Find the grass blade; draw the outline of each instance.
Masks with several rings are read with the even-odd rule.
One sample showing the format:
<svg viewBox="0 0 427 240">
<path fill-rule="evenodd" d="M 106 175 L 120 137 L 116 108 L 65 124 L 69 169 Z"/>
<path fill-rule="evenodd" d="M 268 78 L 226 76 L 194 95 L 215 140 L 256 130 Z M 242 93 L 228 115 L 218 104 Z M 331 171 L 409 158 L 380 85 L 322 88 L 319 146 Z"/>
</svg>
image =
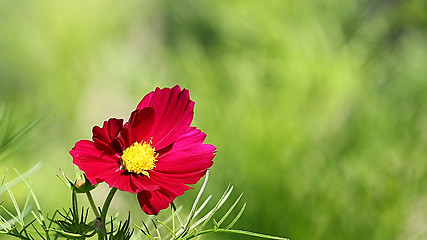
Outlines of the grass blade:
<svg viewBox="0 0 427 240">
<path fill-rule="evenodd" d="M 12 227 L 17 221 L 19 224 L 19 219 L 13 214 L 5 208 L 3 208 L 5 207 L 0 205 L 0 209 L 1 208 L 8 214 L 13 218 L 7 221 L 7 223 L 9 223 Z"/>
<path fill-rule="evenodd" d="M 42 165 L 40 161 L 39 163 L 38 163 L 34 166 L 23 174 L 22 174 L 22 178 L 18 177 L 8 182 L 9 186 L 9 187 L 13 188 L 12 187 L 21 182 L 22 182 L 22 179 L 23 178 L 26 179 L 33 175 L 34 174 L 40 169 Z M 8 190 L 4 187 L 0 186 L 0 194 Z M 4 177 L 3 180 L 4 182 Z"/>
<path fill-rule="evenodd" d="M 5 186 L 13 203 L 14 206 L 17 214 L 18 222 L 23 227 L 25 225 L 23 220 L 19 206 L 17 203 L 13 193 L 7 182 L 5 182 Z"/>
<path fill-rule="evenodd" d="M 33 191 L 30 185 L 22 175 L 15 169 L 14 169 L 17 174 L 18 174 L 21 179 L 25 184 L 29 190 L 32 197 L 36 205 L 37 209 L 38 210 L 40 219 L 43 224 L 42 226 L 45 228 L 46 228 L 45 221 L 44 217 L 42 213 L 41 207 L 38 200 Z"/>
</svg>

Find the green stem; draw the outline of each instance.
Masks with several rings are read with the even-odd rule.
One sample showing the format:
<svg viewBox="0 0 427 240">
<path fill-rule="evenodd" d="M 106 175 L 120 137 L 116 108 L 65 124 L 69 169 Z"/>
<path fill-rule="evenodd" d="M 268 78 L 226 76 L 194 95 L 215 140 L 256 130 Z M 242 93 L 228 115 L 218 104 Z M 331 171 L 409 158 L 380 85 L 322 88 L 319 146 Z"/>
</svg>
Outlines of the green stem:
<svg viewBox="0 0 427 240">
<path fill-rule="evenodd" d="M 100 213 L 99 213 L 98 209 L 97 209 L 91 194 L 89 193 L 91 192 L 86 192 L 86 195 L 93 211 L 96 217 L 100 217 Z"/>
<path fill-rule="evenodd" d="M 105 236 L 107 235 L 105 235 L 100 231 L 97 232 L 98 236 L 98 240 L 102 240 L 106 239 Z"/>
<path fill-rule="evenodd" d="M 117 190 L 117 188 L 112 188 L 109 193 L 105 201 L 102 209 L 100 218 L 102 226 L 102 231 L 98 231 L 98 239 L 101 240 L 106 239 L 106 232 L 105 221 L 108 210 L 109 207 L 113 197 Z"/>
<path fill-rule="evenodd" d="M 191 239 L 198 236 L 209 233 L 217 232 L 221 232 L 232 233 L 237 234 L 250 236 L 267 239 L 282 240 L 289 240 L 289 239 L 281 237 L 274 236 L 256 233 L 242 230 L 223 229 L 208 229 L 210 230 L 206 230 L 199 232 L 196 234 L 187 238 L 187 239 Z"/>
<path fill-rule="evenodd" d="M 105 219 L 108 209 L 113 197 L 117 190 L 118 189 L 113 187 L 110 191 L 104 203 L 101 214 L 101 219 L 102 223 L 105 223 Z"/>
</svg>

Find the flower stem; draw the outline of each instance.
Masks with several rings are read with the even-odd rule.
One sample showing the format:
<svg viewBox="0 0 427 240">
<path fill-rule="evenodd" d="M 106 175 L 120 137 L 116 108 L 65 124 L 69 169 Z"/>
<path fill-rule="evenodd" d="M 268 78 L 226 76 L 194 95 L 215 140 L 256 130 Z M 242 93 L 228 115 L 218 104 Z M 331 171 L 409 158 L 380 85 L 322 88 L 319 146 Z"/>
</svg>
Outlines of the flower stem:
<svg viewBox="0 0 427 240">
<path fill-rule="evenodd" d="M 108 209 L 113 197 L 117 190 L 118 189 L 113 187 L 110 191 L 104 203 L 101 214 L 101 220 L 104 224 L 105 220 L 105 219 Z"/>
<path fill-rule="evenodd" d="M 98 209 L 97 209 L 93 199 L 92 196 L 89 191 L 85 193 L 87 194 L 86 195 L 93 211 L 96 217 L 100 217 L 100 213 L 99 213 Z"/>
<path fill-rule="evenodd" d="M 99 231 L 98 234 L 98 239 L 101 240 L 106 239 L 106 232 L 105 221 L 108 210 L 109 207 L 113 197 L 117 190 L 118 189 L 113 187 L 110 191 L 105 201 L 102 209 L 100 218 L 102 226 L 102 231 Z"/>
</svg>

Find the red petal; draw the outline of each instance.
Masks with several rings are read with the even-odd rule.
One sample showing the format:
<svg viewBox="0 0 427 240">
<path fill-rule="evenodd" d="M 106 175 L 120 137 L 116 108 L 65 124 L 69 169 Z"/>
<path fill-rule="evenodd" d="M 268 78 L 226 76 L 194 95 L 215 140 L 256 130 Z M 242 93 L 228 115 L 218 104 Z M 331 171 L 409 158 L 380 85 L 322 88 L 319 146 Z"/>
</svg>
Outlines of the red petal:
<svg viewBox="0 0 427 240">
<path fill-rule="evenodd" d="M 185 151 L 189 149 L 193 149 L 195 147 L 199 147 L 204 141 L 206 137 L 206 134 L 202 132 L 198 129 L 194 127 L 189 127 L 186 132 L 179 137 L 175 142 L 173 146 L 173 150 Z"/>
<path fill-rule="evenodd" d="M 188 90 L 184 89 L 182 91 L 178 85 L 171 89 L 166 87 L 162 89 L 158 88 L 153 92 L 144 97 L 142 101 L 138 104 L 137 109 L 141 109 L 149 106 L 154 108 L 156 116 L 152 129 L 151 135 L 153 136 L 153 145 L 158 151 L 174 142 L 178 137 L 185 133 L 190 125 L 193 118 L 193 114 L 194 102 L 190 100 Z"/>
<path fill-rule="evenodd" d="M 93 135 L 92 139 L 95 143 L 95 146 L 100 149 L 105 149 L 103 150 L 108 151 L 112 154 L 119 152 L 120 153 L 121 151 L 120 146 L 116 140 L 115 139 L 119 133 L 123 126 L 123 119 L 118 119 L 112 118 L 107 121 L 105 121 L 102 128 L 95 126 L 92 131 L 93 131 Z"/>
<path fill-rule="evenodd" d="M 206 173 L 206 170 L 202 170 L 200 171 L 193 172 L 187 173 L 168 173 L 158 172 L 154 171 L 150 172 L 150 176 L 152 179 L 156 178 L 156 179 L 160 178 L 171 183 L 196 184 Z"/>
<path fill-rule="evenodd" d="M 197 153 L 191 154 L 180 152 L 179 153 L 169 154 L 165 155 L 160 159 L 156 163 L 156 167 L 153 171 L 173 174 L 192 173 L 197 172 L 208 169 L 213 164 L 212 160 L 214 156 L 213 152 L 209 153 Z"/>
<path fill-rule="evenodd" d="M 206 136 L 203 132 L 195 128 L 189 128 L 188 131 L 175 141 L 171 150 L 158 157 L 154 171 L 169 174 L 186 174 L 197 173 L 205 171 L 213 164 L 212 160 L 215 155 L 216 148 L 212 145 L 208 144 L 202 144 Z M 180 178 L 187 178 L 183 176 L 177 177 Z"/>
<path fill-rule="evenodd" d="M 173 190 L 170 188 L 165 188 L 161 187 L 160 189 L 153 191 L 143 191 L 137 194 L 138 201 L 143 211 L 148 214 L 153 215 L 158 215 L 159 211 L 168 207 L 171 202 L 178 196 L 182 195 L 186 190 L 191 189 L 185 185 L 177 185 Z"/>
<path fill-rule="evenodd" d="M 141 109 L 145 107 L 150 106 L 150 103 L 152 98 L 155 91 L 159 91 L 161 90 L 158 86 L 156 89 L 145 96 L 144 97 L 138 105 L 136 109 Z"/>
<path fill-rule="evenodd" d="M 105 177 L 105 181 L 110 187 L 114 187 L 126 192 L 135 193 L 145 190 L 152 191 L 159 188 L 159 185 L 148 178 L 148 177 L 130 173 L 124 170 L 118 170 L 112 173 Z"/>
<path fill-rule="evenodd" d="M 143 191 L 139 193 L 138 192 L 137 197 L 142 210 L 146 213 L 150 215 L 157 215 L 159 211 L 168 207 L 171 202 L 169 198 L 157 191 L 149 192 L 151 191 Z"/>
<path fill-rule="evenodd" d="M 150 179 L 158 184 L 160 188 L 154 191 L 143 191 L 138 194 L 138 199 L 141 206 L 142 210 L 148 214 L 157 214 L 162 209 L 167 208 L 172 201 L 178 196 L 182 195 L 187 190 L 191 188 L 185 184 L 193 184 L 199 181 L 201 177 L 205 175 L 207 169 L 213 164 L 212 160 L 215 153 L 215 147 L 208 144 L 203 144 L 206 135 L 196 128 L 191 127 L 180 137 L 175 141 L 170 150 L 159 157 L 154 170 L 150 172 Z"/>
<path fill-rule="evenodd" d="M 124 126 L 121 132 L 118 137 L 122 149 L 124 149 L 136 142 L 149 141 L 151 137 L 149 134 L 152 128 L 154 121 L 154 109 L 150 107 L 147 107 L 133 111 L 128 122 Z"/>
<path fill-rule="evenodd" d="M 163 191 L 164 193 L 168 193 L 168 196 L 175 196 L 174 198 L 183 194 L 185 190 L 191 189 L 191 187 L 190 187 L 185 184 L 178 182 L 176 178 L 166 178 L 163 176 L 158 175 L 160 174 L 154 174 L 154 173 L 149 176 L 151 176 L 151 180 L 157 183 Z"/>
<path fill-rule="evenodd" d="M 110 155 L 106 154 L 103 150 L 96 148 L 94 142 L 87 140 L 82 140 L 78 142 L 70 152 L 73 158 L 73 163 L 79 167 L 85 173 L 87 177 L 93 184 L 98 183 L 104 181 L 104 178 L 110 174 L 115 172 L 120 166 L 119 159 L 114 155 Z"/>
</svg>

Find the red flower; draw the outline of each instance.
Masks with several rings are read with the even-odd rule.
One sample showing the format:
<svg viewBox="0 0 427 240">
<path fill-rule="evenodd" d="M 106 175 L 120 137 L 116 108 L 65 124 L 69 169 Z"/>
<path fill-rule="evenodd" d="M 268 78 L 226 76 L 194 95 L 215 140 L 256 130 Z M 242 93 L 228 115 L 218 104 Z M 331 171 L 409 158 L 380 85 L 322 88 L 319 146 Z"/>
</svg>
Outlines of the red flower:
<svg viewBox="0 0 427 240">
<path fill-rule="evenodd" d="M 105 181 L 110 187 L 114 187 L 127 192 L 136 193 L 142 210 L 148 214 L 157 214 L 161 210 L 168 207 L 171 202 L 190 188 L 187 184 L 196 184 L 212 164 L 216 148 L 212 145 L 202 143 L 206 137 L 204 133 L 194 127 L 190 127 L 193 117 L 194 102 L 190 100 L 188 90 L 182 89 L 178 85 L 172 88 L 158 88 L 144 97 L 135 110 L 131 114 L 128 122 L 123 124 L 123 120 L 112 118 L 104 122 L 102 127 L 94 126 L 92 140 L 80 140 L 70 152 L 73 158 L 73 162 L 82 170 L 93 184 Z"/>
</svg>

